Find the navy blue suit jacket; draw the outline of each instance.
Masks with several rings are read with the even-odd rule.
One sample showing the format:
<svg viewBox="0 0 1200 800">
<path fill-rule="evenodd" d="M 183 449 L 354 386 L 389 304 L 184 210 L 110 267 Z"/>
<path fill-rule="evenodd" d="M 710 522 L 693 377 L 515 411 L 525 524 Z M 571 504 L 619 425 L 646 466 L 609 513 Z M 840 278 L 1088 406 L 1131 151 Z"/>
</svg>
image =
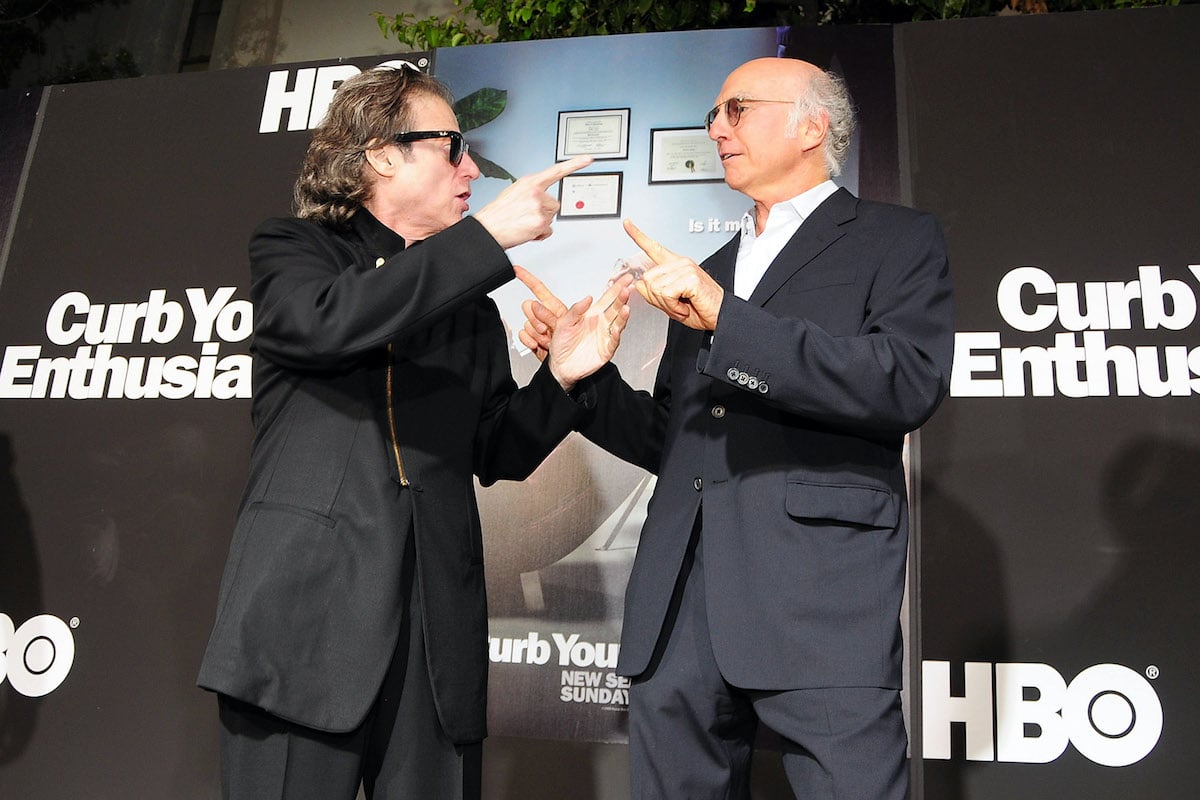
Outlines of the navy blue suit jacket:
<svg viewBox="0 0 1200 800">
<path fill-rule="evenodd" d="M 708 617 L 715 656 L 726 680 L 742 688 L 770 690 L 842 686 L 900 687 L 902 654 L 899 614 L 906 566 L 908 514 L 902 453 L 905 435 L 927 420 L 948 390 L 953 344 L 952 292 L 943 238 L 933 217 L 909 209 L 861 200 L 841 189 L 816 208 L 768 269 L 748 302 L 732 293 L 736 237 L 702 265 L 726 290 L 715 333 L 699 332 L 671 322 L 653 395 L 632 390 L 610 367 L 598 375 L 596 412 L 581 429 L 589 439 L 658 475 L 626 595 L 619 671 L 636 676 L 646 669 L 658 639 L 697 514 L 701 517 Z"/>
</svg>

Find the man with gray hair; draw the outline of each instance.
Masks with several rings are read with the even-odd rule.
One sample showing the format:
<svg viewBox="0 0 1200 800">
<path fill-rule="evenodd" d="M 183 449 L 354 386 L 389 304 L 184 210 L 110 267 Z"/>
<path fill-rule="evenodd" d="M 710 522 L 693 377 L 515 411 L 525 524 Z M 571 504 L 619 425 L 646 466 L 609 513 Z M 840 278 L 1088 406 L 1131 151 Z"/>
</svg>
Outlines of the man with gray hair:
<svg viewBox="0 0 1200 800">
<path fill-rule="evenodd" d="M 626 229 L 653 262 L 634 287 L 672 320 L 653 394 L 632 390 L 609 365 L 595 375 L 598 403 L 579 428 L 591 441 L 658 475 L 628 586 L 618 671 L 631 678 L 629 732 L 633 798 L 748 798 L 752 748 L 760 722 L 780 735 L 784 771 L 800 800 L 902 800 L 907 790 L 906 737 L 900 701 L 903 648 L 899 619 L 907 555 L 908 515 L 902 453 L 906 434 L 927 421 L 948 390 L 953 340 L 951 285 L 943 237 L 931 215 L 860 199 L 832 183 L 845 158 L 854 124 L 849 97 L 837 76 L 794 59 L 758 59 L 731 72 L 705 122 L 717 145 L 727 184 L 754 201 L 739 234 L 702 264 L 670 252 L 627 222 Z M 567 308 L 539 286 L 521 339 L 554 357 L 551 336 Z"/>
</svg>

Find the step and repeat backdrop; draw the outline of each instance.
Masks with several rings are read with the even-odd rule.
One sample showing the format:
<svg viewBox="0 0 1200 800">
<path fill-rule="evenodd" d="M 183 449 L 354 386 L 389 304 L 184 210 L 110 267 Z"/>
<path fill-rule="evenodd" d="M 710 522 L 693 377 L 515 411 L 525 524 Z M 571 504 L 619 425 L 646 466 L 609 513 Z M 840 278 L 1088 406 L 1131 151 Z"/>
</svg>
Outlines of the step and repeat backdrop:
<svg viewBox="0 0 1200 800">
<path fill-rule="evenodd" d="M 385 61 L 404 60 L 443 79 L 454 92 L 465 137 L 488 165 L 471 198 L 478 210 L 518 176 L 584 149 L 601 155 L 584 173 L 554 189 L 564 204 L 552 238 L 512 252 L 564 298 L 596 293 L 634 248 L 619 227 L 626 216 L 672 249 L 702 259 L 733 236 L 748 200 L 725 186 L 702 120 L 728 71 L 753 57 L 802 57 L 845 75 L 862 120 L 842 183 L 860 195 L 930 209 L 946 224 L 960 312 L 952 398 L 913 442 L 914 552 L 908 625 L 915 796 L 938 797 L 1090 796 L 1119 785 L 1124 796 L 1169 797 L 1199 769 L 1185 756 L 1200 744 L 1187 677 L 1200 640 L 1189 583 L 1190 529 L 1200 457 L 1192 394 L 1200 391 L 1200 358 L 1194 338 L 1200 258 L 1195 182 L 1200 170 L 1188 133 L 1197 123 L 1200 15 L 1188 8 L 890 27 L 716 31 L 517 43 L 0 93 L 0 796 L 39 798 L 217 797 L 215 700 L 195 687 L 251 442 L 247 236 L 263 217 L 288 214 L 292 183 L 310 135 L 340 80 Z M 490 728 L 494 735 L 621 743 L 628 686 L 614 673 L 624 590 L 653 478 L 571 437 L 529 481 L 481 489 L 490 613 Z M 662 317 L 638 306 L 617 361 L 631 381 L 650 386 L 664 336 Z M 519 327 L 523 287 L 509 284 L 493 294 L 510 327 Z M 535 360 L 515 342 L 510 355 L 518 381 L 533 373 Z"/>
</svg>

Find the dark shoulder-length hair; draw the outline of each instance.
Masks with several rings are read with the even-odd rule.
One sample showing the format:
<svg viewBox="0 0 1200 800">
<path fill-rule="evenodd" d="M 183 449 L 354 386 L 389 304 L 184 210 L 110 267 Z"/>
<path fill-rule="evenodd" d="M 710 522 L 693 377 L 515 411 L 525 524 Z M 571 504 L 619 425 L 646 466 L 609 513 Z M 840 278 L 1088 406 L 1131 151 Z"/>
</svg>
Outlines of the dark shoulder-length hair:
<svg viewBox="0 0 1200 800">
<path fill-rule="evenodd" d="M 335 228 L 342 228 L 371 195 L 372 183 L 364 173 L 366 163 L 365 152 L 386 143 L 396 133 L 406 131 L 411 123 L 413 99 L 419 96 L 434 96 L 452 104 L 453 99 L 446 86 L 434 78 L 411 68 L 381 67 L 365 71 L 345 81 L 336 91 L 324 119 L 314 131 L 293 192 L 293 211 L 297 217 L 314 220 Z"/>
</svg>

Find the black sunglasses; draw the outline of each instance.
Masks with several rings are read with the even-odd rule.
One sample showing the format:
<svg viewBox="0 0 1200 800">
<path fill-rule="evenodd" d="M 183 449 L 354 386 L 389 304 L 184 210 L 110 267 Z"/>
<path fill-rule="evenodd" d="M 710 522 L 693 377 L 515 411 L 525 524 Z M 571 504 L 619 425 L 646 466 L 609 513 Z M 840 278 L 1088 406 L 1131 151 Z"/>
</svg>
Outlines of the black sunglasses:
<svg viewBox="0 0 1200 800">
<path fill-rule="evenodd" d="M 463 156 L 469 152 L 469 146 L 465 141 L 461 133 L 457 131 L 447 130 L 439 130 L 437 131 L 413 131 L 394 134 L 392 139 L 398 144 L 408 143 L 416 141 L 443 138 L 449 138 L 450 144 L 448 157 L 450 164 L 456 167 L 460 164 Z"/>
<path fill-rule="evenodd" d="M 771 100 L 745 99 L 734 97 L 712 108 L 705 117 L 705 126 L 706 130 L 710 129 L 723 106 L 728 123 L 732 127 L 738 126 L 742 114 L 746 109 L 746 104 L 753 103 L 793 103 L 789 100 Z"/>
</svg>

